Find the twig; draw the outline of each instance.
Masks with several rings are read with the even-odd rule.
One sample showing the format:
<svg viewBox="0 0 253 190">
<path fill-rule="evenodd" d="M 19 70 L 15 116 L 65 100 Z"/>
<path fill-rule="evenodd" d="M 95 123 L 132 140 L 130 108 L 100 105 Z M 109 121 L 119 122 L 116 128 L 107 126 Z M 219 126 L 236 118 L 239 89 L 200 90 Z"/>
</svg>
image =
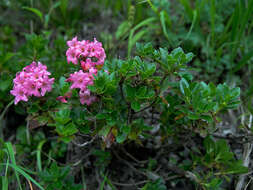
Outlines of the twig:
<svg viewBox="0 0 253 190">
<path fill-rule="evenodd" d="M 243 165 L 246 167 L 250 166 L 249 165 L 250 159 L 250 155 L 252 151 L 253 145 L 252 147 L 252 143 L 248 143 L 244 145 L 243 160 Z M 236 186 L 236 190 L 242 190 L 244 185 L 246 176 L 244 175 L 240 175 L 239 179 Z"/>
<path fill-rule="evenodd" d="M 120 82 L 119 81 L 120 91 L 121 95 L 124 101 L 127 102 L 123 91 L 123 83 L 125 79 L 126 78 L 122 78 Z"/>
<path fill-rule="evenodd" d="M 127 119 L 128 117 L 127 122 L 128 126 L 131 122 L 132 118 L 132 111 L 131 106 L 132 105 L 128 104 L 128 114 Z"/>
<path fill-rule="evenodd" d="M 28 145 L 31 145 L 30 134 L 29 127 L 30 121 L 27 117 L 26 133 L 26 136 Z"/>
<path fill-rule="evenodd" d="M 151 103 L 147 106 L 136 112 L 133 113 L 139 113 L 151 107 L 155 104 L 158 99 L 160 92 L 161 91 L 157 91 L 155 92 L 156 96 L 152 103 Z M 160 83 L 160 87 L 168 75 L 166 73 L 161 80 Z"/>
<path fill-rule="evenodd" d="M 247 189 L 249 185 L 253 179 L 251 176 L 250 179 L 248 183 L 246 185 L 244 189 L 244 190 L 248 190 Z"/>
<path fill-rule="evenodd" d="M 243 165 L 246 167 L 248 167 L 250 162 L 250 155 L 252 151 L 253 147 L 253 144 L 251 143 L 246 143 L 248 144 L 244 144 L 243 159 Z M 247 176 L 243 175 L 241 175 L 240 174 L 239 179 L 236 186 L 236 190 L 242 190 L 245 182 L 245 180 Z M 249 120 L 248 128 L 251 128 L 252 120 L 252 115 L 250 115 Z"/>
<path fill-rule="evenodd" d="M 131 183 L 123 183 L 111 181 L 113 185 L 122 186 L 127 186 L 125 187 L 130 186 L 136 186 L 148 183 L 150 181 L 148 180 L 144 180 L 142 181 Z M 168 181 L 181 177 L 177 175 L 173 176 L 171 176 L 164 179 L 164 181 Z"/>
<path fill-rule="evenodd" d="M 85 142 L 82 144 L 80 144 L 76 142 L 73 140 L 72 141 L 73 144 L 79 147 L 83 147 L 89 144 L 90 144 L 95 140 L 96 136 L 94 137 L 89 141 Z"/>
<path fill-rule="evenodd" d="M 31 190 L 33 190 L 32 184 L 31 184 L 30 180 L 27 179 L 30 189 Z"/>
<path fill-rule="evenodd" d="M 201 183 L 197 177 L 193 172 L 187 171 L 184 170 L 174 165 L 168 164 L 168 168 L 173 172 L 177 174 L 182 177 L 185 177 L 197 183 L 197 184 L 201 184 Z"/>
<path fill-rule="evenodd" d="M 136 172 L 141 174 L 145 176 L 146 176 L 148 175 L 144 172 L 137 170 L 132 164 L 127 161 L 123 159 L 118 155 L 116 151 L 112 150 L 114 154 L 117 158 L 117 159 L 122 161 L 124 163 L 130 168 Z"/>
<path fill-rule="evenodd" d="M 100 189 L 102 182 L 99 176 L 99 173 L 97 169 L 95 171 L 95 176 L 99 186 L 99 190 Z"/>
<path fill-rule="evenodd" d="M 127 186 L 125 187 L 130 186 L 136 186 L 140 185 L 145 184 L 149 181 L 148 180 L 144 180 L 139 182 L 133 183 L 123 183 L 111 181 L 113 185 L 122 186 Z"/>
<path fill-rule="evenodd" d="M 241 135 L 236 135 L 230 134 L 224 135 L 216 133 L 214 133 L 210 135 L 214 136 L 212 137 L 218 138 L 225 139 L 238 143 L 243 144 L 251 142 L 253 139 L 253 135 L 251 134 L 247 134 L 249 133 Z"/>
</svg>

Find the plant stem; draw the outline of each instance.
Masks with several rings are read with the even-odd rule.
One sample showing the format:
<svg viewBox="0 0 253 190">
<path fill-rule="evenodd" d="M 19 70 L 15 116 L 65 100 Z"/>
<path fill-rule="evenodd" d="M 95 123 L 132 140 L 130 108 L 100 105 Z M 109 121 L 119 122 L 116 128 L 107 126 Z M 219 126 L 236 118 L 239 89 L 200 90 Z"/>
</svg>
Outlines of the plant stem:
<svg viewBox="0 0 253 190">
<path fill-rule="evenodd" d="M 147 0 L 148 3 L 153 11 L 159 16 L 159 12 L 157 8 L 155 7 L 151 1 L 152 0 Z"/>
<path fill-rule="evenodd" d="M 5 108 L 1 114 L 0 117 L 0 138 L 3 139 L 3 130 L 4 124 L 2 123 L 4 123 L 3 119 L 5 114 L 9 108 L 14 102 L 14 100 L 13 100 L 10 102 L 9 103 Z"/>
<path fill-rule="evenodd" d="M 30 33 L 32 34 L 34 30 L 33 23 L 32 19 L 31 21 L 30 19 Z M 33 8 L 33 0 L 30 0 L 31 8 Z"/>
</svg>

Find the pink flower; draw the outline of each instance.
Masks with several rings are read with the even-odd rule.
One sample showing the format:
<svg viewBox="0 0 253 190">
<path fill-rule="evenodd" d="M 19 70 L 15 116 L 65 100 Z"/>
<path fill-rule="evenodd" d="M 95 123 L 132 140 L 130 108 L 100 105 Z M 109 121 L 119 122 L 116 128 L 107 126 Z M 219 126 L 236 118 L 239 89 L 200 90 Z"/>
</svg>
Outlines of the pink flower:
<svg viewBox="0 0 253 190">
<path fill-rule="evenodd" d="M 70 88 L 72 89 L 77 88 L 75 89 L 80 89 L 79 94 L 81 104 L 85 104 L 90 105 L 93 101 L 94 103 L 95 98 L 90 98 L 92 97 L 91 93 L 87 88 L 88 85 L 93 85 L 93 77 L 91 73 L 86 73 L 81 70 L 79 70 L 79 71 L 69 75 L 71 76 L 67 79 L 65 80 L 68 82 L 72 82 L 72 84 Z M 64 97 L 59 97 L 60 101 L 65 101 Z M 95 72 L 95 70 L 92 71 Z"/>
<path fill-rule="evenodd" d="M 77 39 L 77 37 L 74 37 L 71 41 L 67 41 L 67 45 L 70 47 L 76 47 L 79 43 Z"/>
<path fill-rule="evenodd" d="M 88 58 L 86 62 L 85 61 L 81 61 L 81 66 L 84 71 L 86 71 L 90 69 L 91 67 L 92 69 L 92 65 L 91 61 L 88 61 Z"/>
<path fill-rule="evenodd" d="M 91 96 L 90 93 L 91 92 L 87 89 L 88 90 L 81 91 L 79 92 L 80 100 L 81 104 L 85 104 L 89 105 L 93 103 L 95 100 L 96 102 L 96 98 L 95 96 Z"/>
<path fill-rule="evenodd" d="M 46 78 L 43 82 L 42 80 L 41 89 L 41 95 L 44 96 L 46 92 L 50 92 L 52 89 L 52 85 L 54 82 L 54 78 Z"/>
<path fill-rule="evenodd" d="M 67 58 L 67 62 L 69 63 L 72 62 L 74 64 L 78 64 L 78 59 L 76 55 L 76 49 L 72 47 L 68 49 L 66 53 Z"/>
<path fill-rule="evenodd" d="M 40 84 L 40 82 L 38 87 L 38 85 L 35 81 L 31 80 L 28 80 L 25 84 L 25 86 L 24 86 L 26 89 L 28 96 L 32 96 L 33 95 L 37 97 L 40 97 L 41 95 L 39 91 Z"/>
<path fill-rule="evenodd" d="M 68 102 L 67 99 L 71 97 L 72 93 L 71 92 L 67 92 L 64 96 L 60 96 L 56 98 L 58 100 L 62 102 L 63 103 L 67 103 Z"/>
<path fill-rule="evenodd" d="M 79 70 L 79 71 L 69 75 L 71 76 L 65 81 L 70 82 L 72 82 L 71 89 L 77 88 L 82 89 L 80 90 L 86 89 L 87 84 L 88 85 L 92 85 L 93 83 L 91 76 L 89 73 L 85 73 L 81 70 Z"/>
<path fill-rule="evenodd" d="M 15 106 L 19 101 L 28 101 L 28 99 L 27 94 L 25 90 L 21 85 L 17 85 L 15 89 L 14 87 L 13 91 L 12 89 L 10 93 L 14 96 L 15 96 L 15 100 L 14 102 Z"/>
<path fill-rule="evenodd" d="M 55 99 L 58 100 L 62 102 L 63 103 L 67 103 L 69 101 L 67 101 L 65 96 L 60 96 Z"/>
<path fill-rule="evenodd" d="M 92 68 L 89 69 L 89 73 L 92 74 L 96 75 L 97 73 L 97 69 L 92 67 Z"/>
<path fill-rule="evenodd" d="M 34 62 L 31 63 L 31 64 L 25 67 L 24 67 L 22 71 L 16 74 L 16 78 L 13 80 L 14 84 L 13 91 L 12 89 L 10 93 L 15 96 L 15 100 L 14 103 L 16 104 L 20 101 L 28 101 L 29 96 L 35 96 L 37 97 L 44 96 L 46 92 L 48 92 L 52 90 L 52 85 L 54 81 L 54 78 L 50 78 L 48 77 L 51 73 L 47 71 L 47 67 L 39 62 L 38 63 Z"/>
</svg>

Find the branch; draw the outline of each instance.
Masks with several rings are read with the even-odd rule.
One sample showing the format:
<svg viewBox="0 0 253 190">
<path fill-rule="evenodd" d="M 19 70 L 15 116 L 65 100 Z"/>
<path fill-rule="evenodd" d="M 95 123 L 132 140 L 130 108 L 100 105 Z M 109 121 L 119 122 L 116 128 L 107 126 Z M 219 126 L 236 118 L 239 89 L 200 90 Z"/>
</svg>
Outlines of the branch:
<svg viewBox="0 0 253 190">
<path fill-rule="evenodd" d="M 243 159 L 243 164 L 245 167 L 249 167 L 250 160 L 250 156 L 253 149 L 253 144 L 251 143 L 246 143 L 248 144 L 244 144 Z M 239 179 L 236 186 L 236 190 L 243 190 L 243 185 L 244 187 L 245 180 L 247 176 L 243 175 L 240 175 Z M 248 127 L 249 129 L 251 128 L 252 120 L 253 116 L 251 115 L 250 114 Z"/>
<path fill-rule="evenodd" d="M 153 106 L 156 102 L 159 96 L 158 95 L 160 94 L 160 90 L 158 91 L 156 91 L 156 96 L 152 103 L 140 110 L 136 112 L 133 113 L 139 113 Z M 168 75 L 169 74 L 165 74 L 161 80 L 160 82 L 160 86 L 161 86 Z"/>
<path fill-rule="evenodd" d="M 89 144 L 90 144 L 95 140 L 96 136 L 94 137 L 89 141 L 87 141 L 81 144 L 78 143 L 73 140 L 72 141 L 73 144 L 79 147 L 83 147 Z"/>
</svg>

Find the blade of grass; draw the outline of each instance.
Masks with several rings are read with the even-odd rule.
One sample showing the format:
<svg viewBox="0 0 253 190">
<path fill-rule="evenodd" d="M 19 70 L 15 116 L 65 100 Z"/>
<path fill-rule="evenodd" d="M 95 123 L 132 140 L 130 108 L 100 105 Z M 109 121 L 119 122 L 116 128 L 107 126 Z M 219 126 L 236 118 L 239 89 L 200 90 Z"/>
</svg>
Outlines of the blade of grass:
<svg viewBox="0 0 253 190">
<path fill-rule="evenodd" d="M 7 176 L 3 176 L 1 177 L 2 179 L 2 190 L 8 190 L 8 180 Z"/>
<path fill-rule="evenodd" d="M 142 30 L 140 31 L 133 36 L 133 34 L 129 34 L 131 35 L 131 40 L 129 40 L 128 47 L 128 57 L 130 57 L 131 52 L 132 48 L 139 39 L 141 39 L 141 37 L 147 33 L 148 33 L 148 30 Z"/>
<path fill-rule="evenodd" d="M 60 0 L 60 9 L 62 14 L 65 20 L 67 14 L 68 0 Z"/>
<path fill-rule="evenodd" d="M 5 144 L 7 148 L 10 159 L 12 164 L 16 166 L 16 163 L 14 151 L 12 144 L 9 142 L 5 143 Z M 14 173 L 15 172 L 16 177 L 19 188 L 20 189 L 22 190 L 22 186 L 21 185 L 19 175 L 15 169 Z M 11 165 L 10 163 L 9 165 Z"/>
<path fill-rule="evenodd" d="M 104 190 L 104 187 L 106 180 L 105 176 L 104 179 L 100 186 L 99 190 L 100 188 L 100 190 Z"/>
<path fill-rule="evenodd" d="M 190 1 L 188 0 L 180 0 L 180 2 L 183 6 L 188 16 L 192 21 L 193 19 L 193 9 L 191 8 Z"/>
<path fill-rule="evenodd" d="M 190 36 L 195 25 L 197 18 L 198 14 L 197 10 L 194 10 L 193 13 L 193 19 L 189 32 L 188 32 L 186 37 L 185 40 L 187 40 Z"/>
<path fill-rule="evenodd" d="M 152 0 L 147 0 L 146 3 L 147 1 L 153 11 L 158 15 L 159 15 L 159 11 L 158 10 L 153 4 L 151 1 Z"/>
<path fill-rule="evenodd" d="M 23 6 L 25 7 L 22 7 L 23 9 L 29 11 L 33 13 L 39 17 L 42 23 L 43 23 L 43 13 L 39 10 L 35 8 L 27 7 Z"/>
<path fill-rule="evenodd" d="M 37 163 L 38 171 L 41 172 L 42 171 L 41 156 L 41 151 L 43 146 L 46 141 L 47 140 L 44 140 L 40 142 L 37 148 L 36 156 L 37 158 Z"/>
<path fill-rule="evenodd" d="M 170 26 L 171 26 L 171 21 L 167 13 L 163 10 L 163 11 L 160 12 L 160 22 L 162 27 L 163 33 L 166 38 L 170 44 L 172 43 L 170 39 L 169 38 L 167 30 L 166 23 Z"/>
<path fill-rule="evenodd" d="M 232 17 L 233 17 L 232 24 L 231 39 L 231 41 L 235 42 L 234 41 L 236 40 L 236 36 L 238 32 L 239 23 L 240 13 L 240 2 L 239 0 L 236 6 L 235 10 Z"/>
<path fill-rule="evenodd" d="M 7 177 L 8 173 L 9 161 L 9 155 L 7 151 L 6 152 L 6 148 L 5 151 L 7 154 L 7 158 L 8 156 L 7 161 L 5 168 L 5 176 L 2 176 L 2 190 L 8 190 L 8 175 Z"/>
<path fill-rule="evenodd" d="M 117 189 L 111 182 L 107 177 L 107 173 L 105 176 L 102 172 L 101 174 L 104 179 L 103 182 L 105 182 L 110 186 L 112 190 L 117 190 Z"/>
<path fill-rule="evenodd" d="M 48 27 L 49 19 L 50 21 L 50 16 L 53 10 L 60 6 L 62 4 L 59 2 L 57 2 L 53 4 L 50 8 L 49 12 L 45 15 L 45 19 L 44 26 L 46 29 Z"/>
<path fill-rule="evenodd" d="M 236 37 L 236 41 L 240 42 L 242 38 L 243 35 L 244 37 L 245 32 L 247 29 L 247 24 L 252 15 L 253 9 L 253 1 L 249 1 L 247 8 L 245 4 L 240 4 L 239 8 L 240 14 L 239 13 L 240 18 L 239 26 L 237 29 Z M 237 46 L 234 46 L 234 48 L 232 52 L 232 58 L 235 58 L 237 53 L 237 51 L 240 45 L 240 43 L 239 42 Z"/>
<path fill-rule="evenodd" d="M 247 64 L 249 60 L 253 57 L 253 50 L 251 51 L 245 55 L 244 56 L 242 60 L 238 63 L 237 63 L 236 67 L 232 70 L 231 69 L 231 73 L 234 73 L 240 70 L 243 66 Z"/>
<path fill-rule="evenodd" d="M 150 17 L 152 18 L 149 18 L 143 21 L 134 27 L 130 30 L 130 33 L 128 41 L 128 57 L 130 57 L 132 47 L 134 43 L 133 44 L 133 40 L 137 40 L 136 41 L 140 39 L 141 35 L 142 36 L 145 34 L 141 31 L 139 32 L 142 32 L 137 35 L 139 36 L 134 37 L 134 32 L 138 29 L 146 25 L 147 25 L 156 20 L 156 18 L 154 17 Z M 138 37 L 139 39 L 137 39 Z"/>
<path fill-rule="evenodd" d="M 87 186 L 85 180 L 84 171 L 82 166 L 81 169 L 81 174 L 83 186 L 83 190 L 87 190 Z"/>
<path fill-rule="evenodd" d="M 211 7 L 210 11 L 211 19 L 211 42 L 213 48 L 215 44 L 215 21 L 216 13 L 215 0 L 211 0 Z"/>
<path fill-rule="evenodd" d="M 18 166 L 13 164 L 9 164 L 9 166 L 13 168 L 15 172 L 17 172 L 28 180 L 29 180 L 35 184 L 39 189 L 44 190 L 46 190 L 36 181 L 28 174 L 22 169 Z M 0 164 L 1 165 L 7 165 L 5 164 Z"/>
</svg>

